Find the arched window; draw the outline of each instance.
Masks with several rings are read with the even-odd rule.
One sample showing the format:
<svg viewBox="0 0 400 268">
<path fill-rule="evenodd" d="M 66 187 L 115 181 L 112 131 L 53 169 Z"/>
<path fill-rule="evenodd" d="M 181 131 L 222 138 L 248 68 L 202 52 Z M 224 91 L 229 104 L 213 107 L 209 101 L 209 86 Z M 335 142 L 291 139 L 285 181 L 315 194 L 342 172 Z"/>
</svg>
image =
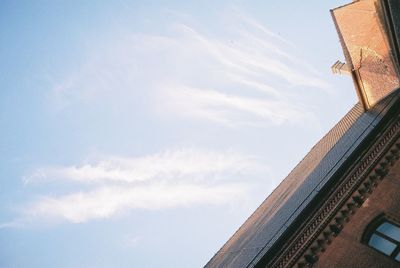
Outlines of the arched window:
<svg viewBox="0 0 400 268">
<path fill-rule="evenodd" d="M 388 220 L 385 217 L 381 216 L 375 220 L 368 226 L 365 234 L 363 240 L 367 245 L 397 261 L 400 262 L 400 226 Z"/>
</svg>

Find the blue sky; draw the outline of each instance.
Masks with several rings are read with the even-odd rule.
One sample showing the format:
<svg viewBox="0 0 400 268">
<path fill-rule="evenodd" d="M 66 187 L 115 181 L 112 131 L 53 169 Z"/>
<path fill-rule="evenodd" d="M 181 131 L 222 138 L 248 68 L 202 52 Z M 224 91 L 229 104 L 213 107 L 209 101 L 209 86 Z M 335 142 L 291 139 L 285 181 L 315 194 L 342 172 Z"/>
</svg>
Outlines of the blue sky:
<svg viewBox="0 0 400 268">
<path fill-rule="evenodd" d="M 331 75 L 330 66 L 338 59 L 344 60 L 329 10 L 348 1 L 170 1 L 0 1 L 0 152 L 0 267 L 202 267 L 309 150 L 357 101 L 350 78 Z"/>
</svg>

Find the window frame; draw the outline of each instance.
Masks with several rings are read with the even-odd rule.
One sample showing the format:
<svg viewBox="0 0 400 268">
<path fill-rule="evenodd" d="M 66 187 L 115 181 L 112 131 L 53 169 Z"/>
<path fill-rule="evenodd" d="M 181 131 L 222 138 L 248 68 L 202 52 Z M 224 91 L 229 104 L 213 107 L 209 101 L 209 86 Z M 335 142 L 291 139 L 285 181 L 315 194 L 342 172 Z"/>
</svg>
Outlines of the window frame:
<svg viewBox="0 0 400 268">
<path fill-rule="evenodd" d="M 400 229 L 400 224 L 392 218 L 385 215 L 381 214 L 370 222 L 366 228 L 362 237 L 362 243 L 379 253 L 387 257 L 388 257 L 394 261 L 400 263 L 400 259 L 396 260 L 397 256 L 400 256 L 400 241 L 398 241 L 391 237 L 377 230 L 379 227 L 385 223 L 388 223 Z M 370 245 L 369 244 L 370 241 L 373 235 L 376 235 L 392 243 L 396 246 L 391 254 L 389 255 L 386 254 L 374 247 Z"/>
</svg>

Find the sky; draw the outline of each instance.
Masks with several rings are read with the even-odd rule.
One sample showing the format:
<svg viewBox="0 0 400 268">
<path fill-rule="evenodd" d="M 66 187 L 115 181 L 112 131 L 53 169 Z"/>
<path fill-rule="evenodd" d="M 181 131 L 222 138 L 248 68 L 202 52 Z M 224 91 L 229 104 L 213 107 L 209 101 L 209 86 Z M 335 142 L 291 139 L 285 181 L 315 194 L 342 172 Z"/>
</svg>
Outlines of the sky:
<svg viewBox="0 0 400 268">
<path fill-rule="evenodd" d="M 337 60 L 343 60 L 342 52 L 329 10 L 349 1 L 222 0 L 218 1 L 100 1 L 12 1 L 2 0 L 0 7 L 0 267 L 58 267 L 63 268 L 118 267 L 202 267 L 229 238 L 314 145 L 357 101 L 351 78 L 331 75 L 330 66 Z"/>
</svg>

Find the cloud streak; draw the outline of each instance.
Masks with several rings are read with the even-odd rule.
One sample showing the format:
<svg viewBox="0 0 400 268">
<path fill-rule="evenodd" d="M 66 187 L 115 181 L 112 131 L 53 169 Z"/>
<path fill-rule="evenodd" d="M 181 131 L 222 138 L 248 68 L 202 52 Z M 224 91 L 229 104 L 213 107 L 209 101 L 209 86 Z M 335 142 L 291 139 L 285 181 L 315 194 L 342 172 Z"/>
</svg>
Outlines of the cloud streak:
<svg viewBox="0 0 400 268">
<path fill-rule="evenodd" d="M 73 223 L 81 223 L 96 219 L 104 219 L 109 218 L 118 213 L 126 212 L 133 209 L 148 210 L 155 210 L 179 207 L 188 207 L 200 204 L 224 204 L 235 198 L 239 198 L 243 196 L 246 185 L 237 183 L 209 186 L 190 183 L 183 183 L 178 185 L 168 184 L 154 184 L 142 186 L 128 187 L 103 187 L 91 191 L 74 193 L 59 197 L 43 197 L 27 207 L 25 214 L 30 217 L 53 220 L 61 219 Z"/>
<path fill-rule="evenodd" d="M 106 181 L 131 183 L 155 180 L 165 180 L 189 177 L 191 179 L 202 179 L 206 176 L 208 180 L 218 178 L 229 173 L 234 174 L 243 171 L 254 169 L 258 166 L 254 157 L 246 156 L 233 152 L 217 152 L 205 150 L 193 149 L 184 149 L 170 150 L 146 156 L 129 158 L 125 157 L 108 156 L 100 160 L 82 164 L 78 166 L 54 167 L 41 168 L 29 175 L 25 177 L 26 183 L 38 181 L 60 179 L 80 182 L 85 183 L 97 183 Z"/>
<path fill-rule="evenodd" d="M 211 122 L 232 126 L 248 125 L 261 126 L 268 122 L 273 124 L 290 123 L 298 123 L 313 119 L 313 115 L 299 92 L 299 88 L 315 88 L 322 91 L 329 89 L 327 82 L 303 60 L 293 54 L 294 48 L 286 40 L 248 16 L 235 13 L 234 20 L 223 27 L 216 21 L 216 29 L 202 32 L 181 20 L 169 25 L 169 30 L 161 34 L 147 34 L 130 32 L 110 37 L 103 45 L 93 44 L 91 52 L 78 70 L 67 75 L 54 85 L 54 94 L 63 104 L 73 102 L 104 102 L 109 106 L 123 106 L 132 114 L 136 114 L 131 101 L 142 97 L 147 104 L 148 113 L 175 117 L 180 119 L 182 114 Z M 201 104 L 195 97 L 202 99 Z"/>
<path fill-rule="evenodd" d="M 272 122 L 278 124 L 286 122 L 296 122 L 313 116 L 305 110 L 298 107 L 292 107 L 285 102 L 278 100 L 269 100 L 231 95 L 221 93 L 215 90 L 211 90 L 192 88 L 179 88 L 175 86 L 166 92 L 164 99 L 171 105 L 170 110 L 176 109 L 176 113 L 183 111 L 182 116 L 197 117 L 225 124 L 229 126 L 233 126 L 238 123 L 250 125 L 256 122 L 257 119 L 262 122 L 263 120 L 268 119 Z"/>
<path fill-rule="evenodd" d="M 297 59 L 288 52 L 281 50 L 285 45 L 275 40 L 267 39 L 267 36 L 259 33 L 252 33 L 250 29 L 246 28 L 236 33 L 235 40 L 233 44 L 227 40 L 223 40 L 213 39 L 201 34 L 194 29 L 186 25 L 181 24 L 176 27 L 187 36 L 191 48 L 196 48 L 204 54 L 209 53 L 213 59 L 217 61 L 228 69 L 235 69 L 231 73 L 241 77 L 245 77 L 249 75 L 273 77 L 283 80 L 293 86 L 305 86 L 322 88 L 323 89 L 329 86 L 324 80 L 319 78 L 313 74 L 303 62 Z M 286 62 L 282 57 L 290 60 Z"/>
<path fill-rule="evenodd" d="M 155 210 L 198 205 L 217 205 L 230 203 L 245 196 L 250 186 L 250 182 L 243 179 L 245 175 L 249 176 L 261 170 L 267 170 L 253 157 L 231 152 L 220 152 L 190 149 L 181 149 L 162 152 L 156 154 L 133 158 L 109 156 L 92 163 L 86 163 L 78 166 L 41 168 L 26 176 L 29 183 L 44 183 L 49 180 L 54 181 L 66 181 L 80 185 L 85 185 L 90 188 L 84 191 L 80 190 L 60 195 L 42 195 L 30 203 L 25 205 L 22 211 L 24 218 L 30 220 L 65 221 L 73 223 L 81 223 L 97 219 L 106 219 L 118 214 L 128 213 L 133 210 Z M 6 224 L 1 228 L 12 227 Z"/>
</svg>

